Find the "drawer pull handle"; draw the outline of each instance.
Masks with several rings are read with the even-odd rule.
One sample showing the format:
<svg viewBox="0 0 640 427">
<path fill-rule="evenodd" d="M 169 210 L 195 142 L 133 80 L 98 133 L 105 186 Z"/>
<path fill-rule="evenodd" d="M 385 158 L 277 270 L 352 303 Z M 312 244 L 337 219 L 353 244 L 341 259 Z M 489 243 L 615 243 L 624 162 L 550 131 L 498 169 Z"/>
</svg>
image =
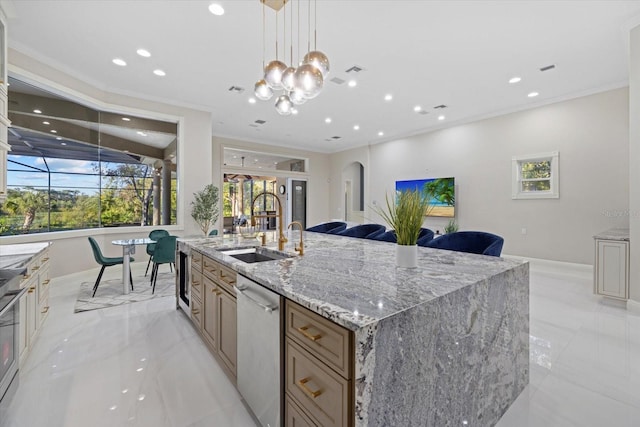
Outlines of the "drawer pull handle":
<svg viewBox="0 0 640 427">
<path fill-rule="evenodd" d="M 309 326 L 298 327 L 297 329 L 300 333 L 304 335 L 305 337 L 314 342 L 320 339 L 323 336 L 320 334 L 316 334 L 314 335 L 306 331 L 309 329 Z"/>
<path fill-rule="evenodd" d="M 27 274 L 23 275 L 22 281 L 23 280 L 25 280 L 29 278 L 30 276 L 30 274 Z"/>
<path fill-rule="evenodd" d="M 30 294 L 35 292 L 35 287 L 31 287 L 28 289 L 28 293 L 30 293 Z"/>
<path fill-rule="evenodd" d="M 33 270 L 37 270 L 41 267 L 39 266 L 35 266 L 34 265 Z"/>
<path fill-rule="evenodd" d="M 196 281 L 192 281 L 192 286 L 199 286 L 200 284 L 200 282 Z"/>
<path fill-rule="evenodd" d="M 199 309 L 195 309 L 195 307 L 192 311 L 193 316 L 194 315 L 198 315 L 200 312 L 200 310 Z"/>
<path fill-rule="evenodd" d="M 43 311 L 41 311 L 41 314 L 46 314 L 49 310 L 49 306 L 47 306 L 43 308 Z"/>
<path fill-rule="evenodd" d="M 222 292 L 217 288 L 212 288 L 212 293 L 214 293 L 216 295 L 220 295 Z"/>
<path fill-rule="evenodd" d="M 321 395 L 323 390 L 319 390 L 313 391 L 306 385 L 311 379 L 307 377 L 302 379 L 298 381 L 299 386 L 303 389 L 304 392 L 314 399 Z"/>
<path fill-rule="evenodd" d="M 49 257 L 46 257 L 41 260 L 44 262 L 45 262 L 49 260 Z"/>
<path fill-rule="evenodd" d="M 44 285 L 48 285 L 50 281 L 50 279 L 45 279 L 47 280 L 44 280 L 42 284 Z"/>
</svg>

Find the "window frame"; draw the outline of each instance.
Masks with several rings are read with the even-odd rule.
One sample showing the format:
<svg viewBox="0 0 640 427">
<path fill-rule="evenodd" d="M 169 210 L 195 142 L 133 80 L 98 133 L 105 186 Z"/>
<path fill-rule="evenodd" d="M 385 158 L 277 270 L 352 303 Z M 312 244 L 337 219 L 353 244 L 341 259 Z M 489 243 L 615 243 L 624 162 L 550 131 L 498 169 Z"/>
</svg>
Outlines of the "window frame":
<svg viewBox="0 0 640 427">
<path fill-rule="evenodd" d="M 551 152 L 541 153 L 532 155 L 512 156 L 512 199 L 548 199 L 559 198 L 559 151 L 553 151 Z M 539 162 L 542 161 L 550 161 L 550 189 L 542 191 L 522 191 L 522 185 L 523 181 L 540 181 L 540 179 L 524 179 L 522 176 L 522 164 L 532 162 Z"/>
</svg>

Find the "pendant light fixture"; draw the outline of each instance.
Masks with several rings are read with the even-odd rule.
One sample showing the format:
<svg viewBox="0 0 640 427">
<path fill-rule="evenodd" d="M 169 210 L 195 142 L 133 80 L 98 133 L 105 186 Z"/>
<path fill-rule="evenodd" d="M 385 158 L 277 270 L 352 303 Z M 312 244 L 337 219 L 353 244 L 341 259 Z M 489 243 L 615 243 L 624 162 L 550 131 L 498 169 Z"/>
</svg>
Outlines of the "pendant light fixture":
<svg viewBox="0 0 640 427">
<path fill-rule="evenodd" d="M 279 59 L 278 36 L 278 12 L 283 9 L 284 42 L 286 46 L 286 4 L 297 2 L 297 33 L 297 51 L 300 51 L 300 4 L 300 0 L 260 0 L 263 7 L 263 78 L 256 82 L 254 91 L 257 99 L 268 100 L 272 98 L 275 91 L 284 90 L 283 94 L 277 96 L 275 104 L 276 111 L 282 115 L 290 115 L 295 105 L 301 105 L 319 95 L 322 90 L 324 81 L 330 70 L 329 58 L 322 52 L 317 50 L 317 0 L 313 0 L 314 4 L 314 37 L 313 50 L 311 50 L 311 0 L 307 0 L 307 52 L 297 68 L 293 56 L 294 49 L 293 24 L 293 4 L 290 5 L 291 25 L 289 37 L 290 43 L 290 49 L 289 66 Z M 266 20 L 265 5 L 274 10 L 276 15 L 276 30 L 275 55 L 276 59 L 271 61 L 265 67 L 265 54 Z"/>
</svg>

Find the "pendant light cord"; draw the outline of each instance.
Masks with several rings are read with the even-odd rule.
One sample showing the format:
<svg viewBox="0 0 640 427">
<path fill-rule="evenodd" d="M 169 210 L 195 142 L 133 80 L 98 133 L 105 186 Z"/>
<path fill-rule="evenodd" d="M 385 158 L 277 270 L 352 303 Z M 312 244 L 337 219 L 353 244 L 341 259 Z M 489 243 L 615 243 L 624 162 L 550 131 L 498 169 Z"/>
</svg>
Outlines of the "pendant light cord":
<svg viewBox="0 0 640 427">
<path fill-rule="evenodd" d="M 262 36 L 263 40 L 262 47 L 262 69 L 264 70 L 265 66 L 265 62 L 266 44 L 265 40 L 266 38 L 266 33 L 265 26 L 266 28 L 265 11 L 265 5 L 263 1 L 262 6 L 262 26 L 263 32 Z"/>
<path fill-rule="evenodd" d="M 314 0 L 314 50 L 317 50 L 317 0 Z"/>
</svg>

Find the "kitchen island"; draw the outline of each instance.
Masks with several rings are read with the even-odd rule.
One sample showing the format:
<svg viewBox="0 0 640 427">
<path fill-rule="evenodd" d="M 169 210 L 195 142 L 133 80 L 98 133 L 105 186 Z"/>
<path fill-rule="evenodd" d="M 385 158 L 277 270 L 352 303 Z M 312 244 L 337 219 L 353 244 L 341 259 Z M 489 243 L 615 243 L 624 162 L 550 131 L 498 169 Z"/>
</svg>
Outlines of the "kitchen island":
<svg viewBox="0 0 640 427">
<path fill-rule="evenodd" d="M 499 258 L 419 247 L 417 269 L 395 268 L 395 244 L 339 236 L 304 232 L 305 255 L 267 262 L 247 264 L 221 252 L 223 248 L 259 245 L 255 239 L 245 241 L 225 238 L 178 240 L 178 250 L 188 256 L 193 250 L 213 260 L 350 332 L 352 339 L 352 360 L 349 400 L 353 402 L 346 425 L 365 426 L 489 426 L 495 424 L 529 382 L 529 276 L 527 263 Z M 289 242 L 297 241 L 298 232 L 290 233 Z M 285 249 L 293 250 L 293 242 Z"/>
</svg>

